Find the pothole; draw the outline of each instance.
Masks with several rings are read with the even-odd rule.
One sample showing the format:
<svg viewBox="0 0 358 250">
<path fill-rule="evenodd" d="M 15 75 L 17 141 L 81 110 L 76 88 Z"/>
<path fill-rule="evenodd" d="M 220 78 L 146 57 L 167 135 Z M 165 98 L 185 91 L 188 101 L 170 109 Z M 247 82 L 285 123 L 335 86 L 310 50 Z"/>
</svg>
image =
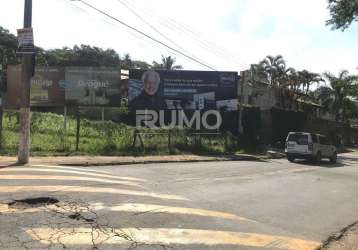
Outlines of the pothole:
<svg viewBox="0 0 358 250">
<path fill-rule="evenodd" d="M 83 220 L 87 222 L 94 222 L 94 219 L 85 218 L 85 217 L 80 214 L 81 213 L 76 212 L 76 213 L 70 215 L 67 217 L 73 220 Z"/>
<path fill-rule="evenodd" d="M 16 208 L 34 208 L 41 207 L 58 203 L 60 202 L 56 198 L 46 197 L 38 197 L 36 198 L 31 198 L 19 200 L 14 200 L 13 202 L 9 203 L 8 204 L 9 207 Z"/>
</svg>

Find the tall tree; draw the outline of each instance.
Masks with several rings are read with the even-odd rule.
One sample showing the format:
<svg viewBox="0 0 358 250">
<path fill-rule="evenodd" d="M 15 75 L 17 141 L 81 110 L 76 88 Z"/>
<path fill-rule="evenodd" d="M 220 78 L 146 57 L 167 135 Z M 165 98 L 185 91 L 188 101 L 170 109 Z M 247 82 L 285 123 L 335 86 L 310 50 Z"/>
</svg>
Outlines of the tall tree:
<svg viewBox="0 0 358 250">
<path fill-rule="evenodd" d="M 328 0 L 329 4 L 329 6 L 328 7 L 331 15 L 331 19 L 329 19 L 326 23 L 326 24 L 331 26 L 333 30 L 334 29 L 340 29 L 343 31 L 349 27 L 353 21 L 357 21 L 358 19 L 358 0 Z"/>
<path fill-rule="evenodd" d="M 286 71 L 286 63 L 282 56 L 278 55 L 279 56 L 268 56 L 263 60 L 259 63 L 259 68 L 266 74 L 268 81 L 270 85 L 276 85 L 276 86 L 280 85 L 280 80 L 284 75 Z"/>
<path fill-rule="evenodd" d="M 6 89 L 6 70 L 8 65 L 15 64 L 19 63 L 19 59 L 16 55 L 17 45 L 17 38 L 7 30 L 0 26 L 0 89 L 3 91 L 7 90 Z"/>
<path fill-rule="evenodd" d="M 153 68 L 156 69 L 176 70 L 179 70 L 184 68 L 180 65 L 175 65 L 176 59 L 176 58 L 170 56 L 166 57 L 162 55 L 162 58 L 161 63 L 159 63 L 155 61 L 153 61 Z"/>
<path fill-rule="evenodd" d="M 37 62 L 38 60 L 38 65 L 55 66 L 98 66 L 115 67 L 120 65 L 120 58 L 116 51 L 112 49 L 108 49 L 104 50 L 100 48 L 87 45 L 81 45 L 79 46 L 75 45 L 72 49 L 67 47 L 60 49 L 49 50 L 47 51 L 40 49 L 38 51 Z"/>
<path fill-rule="evenodd" d="M 301 85 L 302 89 L 302 91 L 308 94 L 310 86 L 313 84 L 317 84 L 317 86 L 320 82 L 324 81 L 320 75 L 321 74 L 311 72 L 307 70 L 303 70 L 303 71 L 296 72 L 298 73 L 298 78 L 300 82 L 299 85 Z"/>
<path fill-rule="evenodd" d="M 133 68 L 140 69 L 150 69 L 152 66 L 148 63 L 147 62 L 138 60 L 134 60 L 133 63 Z"/>
<path fill-rule="evenodd" d="M 130 54 L 126 53 L 122 59 L 121 57 L 121 68 L 124 69 L 129 69 L 133 68 L 138 69 L 147 69 L 151 68 L 151 65 L 146 62 L 138 60 L 132 60 Z"/>
<path fill-rule="evenodd" d="M 316 95 L 320 101 L 323 106 L 328 110 L 334 113 L 336 121 L 347 121 L 348 118 L 352 118 L 347 115 L 354 113 L 352 109 L 357 106 L 356 105 L 357 96 L 356 95 L 358 91 L 358 76 L 350 75 L 348 71 L 341 71 L 337 77 L 331 73 L 325 73 L 324 76 L 327 80 L 329 82 L 330 86 L 319 87 L 316 91 Z"/>
<path fill-rule="evenodd" d="M 133 67 L 133 63 L 131 58 L 130 55 L 131 54 L 126 53 L 128 54 L 125 54 L 123 58 L 121 60 L 121 68 L 125 69 L 129 69 Z"/>
</svg>

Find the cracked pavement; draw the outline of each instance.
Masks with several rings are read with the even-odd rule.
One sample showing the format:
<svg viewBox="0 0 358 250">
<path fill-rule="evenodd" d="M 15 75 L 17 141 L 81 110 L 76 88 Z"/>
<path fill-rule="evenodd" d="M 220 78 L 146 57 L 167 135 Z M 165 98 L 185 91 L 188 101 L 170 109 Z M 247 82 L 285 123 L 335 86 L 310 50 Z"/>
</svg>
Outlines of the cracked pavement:
<svg viewBox="0 0 358 250">
<path fill-rule="evenodd" d="M 358 153 L 343 154 L 336 165 L 324 163 L 320 166 L 312 166 L 305 162 L 289 163 L 285 159 L 262 162 L 215 162 L 195 163 L 143 164 L 127 166 L 79 167 L 39 165 L 9 167 L 0 169 L 0 249 L 176 249 L 180 250 L 193 249 L 315 249 L 333 233 L 356 221 L 358 217 L 358 202 L 356 198 L 358 187 Z M 18 200 L 35 198 L 46 197 L 57 199 L 58 203 L 27 204 Z"/>
</svg>

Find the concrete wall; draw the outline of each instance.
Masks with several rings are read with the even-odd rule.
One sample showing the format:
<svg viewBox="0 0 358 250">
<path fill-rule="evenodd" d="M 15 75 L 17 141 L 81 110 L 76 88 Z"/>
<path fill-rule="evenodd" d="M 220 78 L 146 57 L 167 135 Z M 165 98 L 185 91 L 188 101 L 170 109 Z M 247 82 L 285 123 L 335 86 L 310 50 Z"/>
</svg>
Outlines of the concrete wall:
<svg viewBox="0 0 358 250">
<path fill-rule="evenodd" d="M 353 129 L 348 124 L 311 117 L 302 112 L 298 112 L 275 109 L 271 110 L 261 110 L 261 125 L 258 133 L 262 142 L 266 144 L 271 144 L 284 140 L 288 132 L 293 131 L 308 132 L 322 134 L 331 137 L 337 145 L 342 144 L 349 146 L 358 143 L 358 129 Z"/>
</svg>

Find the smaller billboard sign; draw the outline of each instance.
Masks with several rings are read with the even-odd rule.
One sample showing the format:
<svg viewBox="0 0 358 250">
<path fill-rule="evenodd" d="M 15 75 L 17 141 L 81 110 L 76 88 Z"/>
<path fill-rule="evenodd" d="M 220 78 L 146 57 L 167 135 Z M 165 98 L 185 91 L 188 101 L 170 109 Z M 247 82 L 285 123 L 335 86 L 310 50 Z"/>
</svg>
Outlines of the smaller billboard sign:
<svg viewBox="0 0 358 250">
<path fill-rule="evenodd" d="M 121 72 L 119 68 L 83 67 L 66 67 L 65 80 L 61 84 L 66 88 L 66 103 L 69 104 L 81 106 L 104 106 L 119 107 L 121 103 L 121 99 L 123 96 L 121 85 Z"/>
<path fill-rule="evenodd" d="M 33 54 L 35 53 L 34 38 L 33 33 L 33 29 L 31 28 L 26 28 L 22 29 L 19 29 L 17 30 L 18 34 L 18 45 L 17 54 Z"/>
<path fill-rule="evenodd" d="M 40 67 L 35 69 L 35 75 L 31 79 L 30 100 L 31 106 L 46 106 L 44 107 L 63 106 L 65 103 L 65 90 L 61 87 L 59 83 L 64 80 L 64 72 L 63 68 L 44 67 Z M 7 71 L 7 91 L 5 94 L 4 106 L 8 108 L 19 108 L 21 103 L 20 97 L 19 93 L 20 93 L 22 87 L 21 70 L 21 65 L 17 65 L 15 66 L 8 66 Z"/>
</svg>

